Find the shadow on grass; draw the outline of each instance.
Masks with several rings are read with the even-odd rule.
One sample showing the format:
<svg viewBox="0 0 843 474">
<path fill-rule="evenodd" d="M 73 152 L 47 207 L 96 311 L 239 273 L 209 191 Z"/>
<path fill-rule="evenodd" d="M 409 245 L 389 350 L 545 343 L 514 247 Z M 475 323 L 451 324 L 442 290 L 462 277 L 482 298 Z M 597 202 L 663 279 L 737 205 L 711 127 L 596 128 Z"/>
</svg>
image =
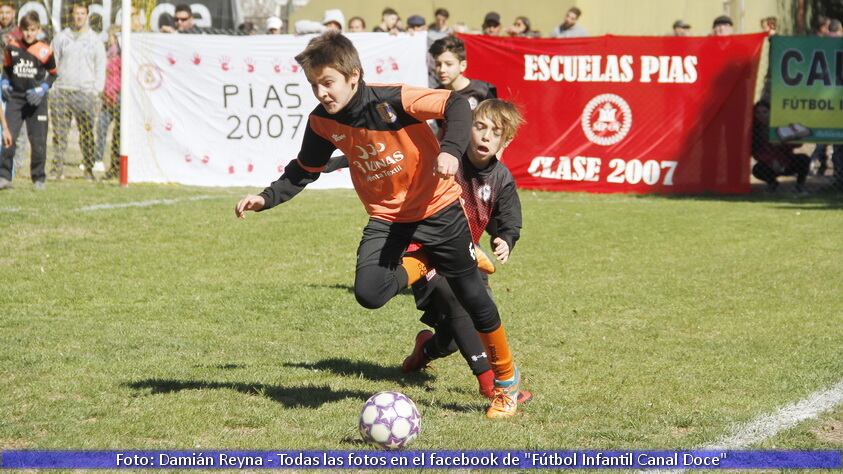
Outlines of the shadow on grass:
<svg viewBox="0 0 843 474">
<path fill-rule="evenodd" d="M 309 283 L 307 284 L 301 285 L 308 288 L 317 289 L 326 289 L 345 290 L 347 293 L 354 294 L 354 290 L 353 286 L 345 284 L 316 284 Z"/>
<path fill-rule="evenodd" d="M 360 391 L 341 390 L 336 391 L 327 386 L 289 387 L 274 385 L 225 382 L 196 381 L 165 379 L 147 379 L 134 382 L 125 383 L 121 385 L 137 390 L 149 390 L 152 395 L 178 392 L 187 390 L 227 389 L 250 395 L 255 395 L 265 397 L 290 408 L 318 408 L 324 404 L 350 398 L 359 399 L 362 403 L 372 394 Z"/>
<path fill-rule="evenodd" d="M 328 371 L 338 375 L 357 377 L 361 376 L 369 380 L 378 381 L 388 381 L 397 383 L 403 386 L 409 384 L 416 385 L 434 380 L 434 376 L 426 372 L 402 373 L 398 367 L 377 365 L 369 362 L 361 361 L 355 361 L 339 358 L 329 358 L 314 363 L 300 362 L 283 364 L 286 367 L 303 368 L 311 370 L 317 370 Z"/>
</svg>

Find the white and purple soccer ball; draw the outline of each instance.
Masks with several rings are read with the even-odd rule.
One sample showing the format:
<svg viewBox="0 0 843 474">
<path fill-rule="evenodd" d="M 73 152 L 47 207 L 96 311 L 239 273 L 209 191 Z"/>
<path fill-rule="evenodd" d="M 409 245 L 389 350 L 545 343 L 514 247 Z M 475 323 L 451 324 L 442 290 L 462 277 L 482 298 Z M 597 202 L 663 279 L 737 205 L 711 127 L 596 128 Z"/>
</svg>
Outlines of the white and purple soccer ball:
<svg viewBox="0 0 843 474">
<path fill-rule="evenodd" d="M 419 435 L 421 428 L 421 417 L 413 401 L 402 393 L 390 391 L 375 393 L 365 403 L 361 411 L 359 419 L 359 430 L 363 440 L 374 444 L 384 449 L 400 449 L 408 445 Z"/>
</svg>

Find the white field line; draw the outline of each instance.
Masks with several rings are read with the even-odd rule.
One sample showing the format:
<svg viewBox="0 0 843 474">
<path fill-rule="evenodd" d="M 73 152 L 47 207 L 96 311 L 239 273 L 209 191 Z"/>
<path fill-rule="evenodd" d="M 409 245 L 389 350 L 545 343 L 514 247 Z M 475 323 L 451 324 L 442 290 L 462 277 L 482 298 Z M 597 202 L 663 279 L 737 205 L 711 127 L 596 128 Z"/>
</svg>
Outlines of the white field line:
<svg viewBox="0 0 843 474">
<path fill-rule="evenodd" d="M 16 207 L 6 207 L 4 208 L 0 208 L 0 213 L 13 213 L 20 212 L 20 208 Z"/>
<path fill-rule="evenodd" d="M 223 197 L 224 196 L 220 196 L 201 195 L 188 198 L 162 199 L 121 203 L 111 204 L 100 204 L 81 207 L 75 210 L 79 212 L 89 212 L 103 210 L 109 210 L 136 207 L 148 207 L 160 205 L 172 205 L 186 201 L 196 201 L 212 199 Z"/>
<path fill-rule="evenodd" d="M 743 449 L 772 437 L 805 421 L 816 418 L 821 414 L 834 408 L 843 402 L 843 378 L 830 388 L 812 393 L 805 399 L 786 405 L 776 412 L 771 414 L 761 416 L 745 424 L 736 426 L 730 433 L 711 443 L 698 449 L 704 451 L 729 450 L 736 450 Z M 637 472 L 681 473 L 687 471 L 683 469 L 676 470 L 645 470 Z"/>
</svg>

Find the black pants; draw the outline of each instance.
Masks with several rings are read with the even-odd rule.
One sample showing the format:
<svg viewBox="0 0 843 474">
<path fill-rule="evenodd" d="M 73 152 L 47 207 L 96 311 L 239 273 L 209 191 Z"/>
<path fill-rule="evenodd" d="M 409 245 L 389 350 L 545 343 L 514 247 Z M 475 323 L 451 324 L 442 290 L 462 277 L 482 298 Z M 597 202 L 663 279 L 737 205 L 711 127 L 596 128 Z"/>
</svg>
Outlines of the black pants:
<svg viewBox="0 0 843 474">
<path fill-rule="evenodd" d="M 11 180 L 16 148 L 16 141 L 23 123 L 26 123 L 31 149 L 31 178 L 33 182 L 46 180 L 45 166 L 46 160 L 46 145 L 48 126 L 48 99 L 46 95 L 40 105 L 36 107 L 28 104 L 23 93 L 14 92 L 7 104 L 5 113 L 13 143 L 11 147 L 4 148 L 0 157 L 0 177 Z"/>
<path fill-rule="evenodd" d="M 437 274 L 429 280 L 423 278 L 413 285 L 413 292 L 416 299 L 417 308 L 424 312 L 420 320 L 435 329 L 434 337 L 428 342 L 425 348 L 428 356 L 432 359 L 447 357 L 459 350 L 475 376 L 490 370 L 487 354 L 469 315 L 460 304 L 450 287 L 445 278 Z M 481 274 L 487 291 L 491 298 L 491 290 L 488 285 L 488 275 Z"/>
<path fill-rule="evenodd" d="M 777 183 L 777 176 L 789 176 L 796 175 L 797 179 L 797 185 L 801 186 L 805 183 L 807 175 L 809 172 L 811 159 L 808 155 L 802 154 L 794 154 L 792 160 L 783 171 L 777 172 L 767 164 L 760 161 L 755 164 L 752 169 L 752 174 L 758 179 L 770 184 Z"/>
<path fill-rule="evenodd" d="M 445 277 L 455 296 L 471 317 L 476 330 L 485 333 L 492 332 L 500 326 L 500 318 L 496 305 L 488 294 L 476 265 L 474 249 L 466 218 L 458 201 L 436 214 L 422 221 L 410 223 L 391 223 L 371 218 L 364 230 L 357 254 L 357 263 L 354 289 L 357 300 L 362 306 L 371 309 L 380 308 L 407 285 L 407 273 L 400 264 L 402 256 L 409 243 L 414 241 L 422 244 L 432 266 L 436 268 L 438 273 Z"/>
</svg>

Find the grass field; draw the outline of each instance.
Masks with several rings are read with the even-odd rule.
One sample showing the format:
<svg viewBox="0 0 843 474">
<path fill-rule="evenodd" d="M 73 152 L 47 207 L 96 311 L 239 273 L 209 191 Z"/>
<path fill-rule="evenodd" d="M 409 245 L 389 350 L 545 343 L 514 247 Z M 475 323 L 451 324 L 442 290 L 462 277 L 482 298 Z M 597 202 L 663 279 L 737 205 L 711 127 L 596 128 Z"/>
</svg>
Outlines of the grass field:
<svg viewBox="0 0 843 474">
<path fill-rule="evenodd" d="M 355 251 L 366 216 L 352 191 L 308 191 L 280 208 L 237 221 L 231 209 L 244 190 L 135 185 L 128 188 L 74 181 L 49 184 L 40 194 L 25 185 L 0 193 L 0 286 L 0 448 L 105 449 L 153 448 L 195 449 L 363 449 L 355 427 L 361 403 L 375 391 L 398 389 L 415 400 L 423 415 L 423 431 L 414 449 L 568 448 L 681 448 L 703 446 L 727 434 L 732 428 L 843 380 L 843 204 L 832 197 L 794 200 L 639 197 L 521 192 L 526 226 L 511 261 L 491 279 L 519 363 L 536 398 L 514 420 L 487 422 L 474 379 L 460 357 L 437 361 L 429 372 L 406 377 L 397 369 L 421 326 L 410 295 L 401 295 L 377 312 L 358 307 L 352 293 Z M 839 409 L 757 445 L 769 448 L 842 448 L 843 410 Z"/>
</svg>

